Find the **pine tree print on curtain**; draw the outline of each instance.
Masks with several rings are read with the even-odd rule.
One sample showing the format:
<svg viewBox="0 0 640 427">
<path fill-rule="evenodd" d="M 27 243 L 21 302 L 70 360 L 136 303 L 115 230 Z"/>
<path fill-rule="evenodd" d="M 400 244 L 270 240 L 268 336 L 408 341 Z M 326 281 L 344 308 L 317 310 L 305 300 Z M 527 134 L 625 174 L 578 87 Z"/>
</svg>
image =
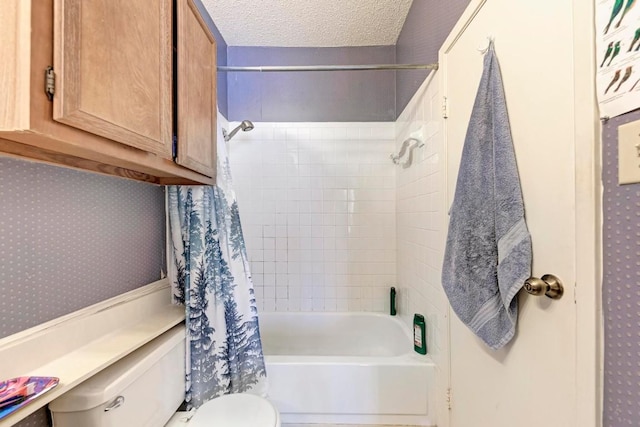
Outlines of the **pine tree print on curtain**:
<svg viewBox="0 0 640 427">
<path fill-rule="evenodd" d="M 206 401 L 224 394 L 244 392 L 266 395 L 266 374 L 260 336 L 256 303 L 237 202 L 231 186 L 231 176 L 224 144 L 219 144 L 217 185 L 196 187 L 174 186 L 167 188 L 168 212 L 170 231 L 168 239 L 169 251 L 169 273 L 172 285 L 174 303 L 185 305 L 187 329 L 186 398 L 189 407 L 198 407 Z"/>
</svg>

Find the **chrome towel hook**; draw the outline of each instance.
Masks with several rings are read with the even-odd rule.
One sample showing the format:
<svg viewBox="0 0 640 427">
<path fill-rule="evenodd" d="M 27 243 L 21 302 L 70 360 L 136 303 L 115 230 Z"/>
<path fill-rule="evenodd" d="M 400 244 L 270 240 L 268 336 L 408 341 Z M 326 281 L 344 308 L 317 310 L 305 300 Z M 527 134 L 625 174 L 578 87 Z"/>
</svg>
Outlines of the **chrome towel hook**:
<svg viewBox="0 0 640 427">
<path fill-rule="evenodd" d="M 398 165 L 401 164 L 400 161 L 405 155 L 408 149 L 409 153 L 409 156 L 406 162 L 402 163 L 403 168 L 407 168 L 412 165 L 413 157 L 413 150 L 417 148 L 421 148 L 425 146 L 425 143 L 423 142 L 424 136 L 424 127 L 420 127 L 417 131 L 413 132 L 403 143 L 399 153 L 397 154 L 391 154 L 390 157 L 394 164 Z"/>
<path fill-rule="evenodd" d="M 425 144 L 415 138 L 409 138 L 404 141 L 400 151 L 397 155 L 391 154 L 390 157 L 392 159 L 393 163 L 397 165 L 400 164 L 400 160 L 406 153 L 409 146 L 411 142 L 415 143 L 411 146 L 411 150 L 417 146 L 421 147 Z"/>
</svg>

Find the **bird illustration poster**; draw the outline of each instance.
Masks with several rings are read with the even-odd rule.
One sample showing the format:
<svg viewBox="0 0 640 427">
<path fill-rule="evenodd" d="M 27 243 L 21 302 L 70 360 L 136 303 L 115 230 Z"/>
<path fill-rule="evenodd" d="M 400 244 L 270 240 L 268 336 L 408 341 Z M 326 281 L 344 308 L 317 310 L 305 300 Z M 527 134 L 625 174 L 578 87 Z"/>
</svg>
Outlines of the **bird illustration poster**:
<svg viewBox="0 0 640 427">
<path fill-rule="evenodd" d="M 615 117 L 630 111 L 640 108 L 640 4 L 640 0 L 596 0 L 596 29 L 597 91 L 601 117 Z"/>
</svg>

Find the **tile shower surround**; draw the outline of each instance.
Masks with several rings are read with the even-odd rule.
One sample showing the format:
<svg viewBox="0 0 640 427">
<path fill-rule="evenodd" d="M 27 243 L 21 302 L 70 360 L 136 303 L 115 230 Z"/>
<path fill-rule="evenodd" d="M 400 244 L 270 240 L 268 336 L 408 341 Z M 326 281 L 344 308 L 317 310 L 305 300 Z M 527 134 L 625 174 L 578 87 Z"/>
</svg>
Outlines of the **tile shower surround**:
<svg viewBox="0 0 640 427">
<path fill-rule="evenodd" d="M 393 123 L 255 123 L 255 131 L 239 134 L 230 144 L 230 158 L 259 307 L 263 311 L 372 311 L 383 312 L 387 310 L 389 287 L 395 285 L 395 167 L 388 157 L 394 149 L 395 127 Z"/>
<path fill-rule="evenodd" d="M 407 325 L 412 325 L 414 312 L 425 314 L 428 330 L 427 336 L 429 352 L 433 354 L 442 350 L 441 336 L 445 333 L 446 318 L 448 302 L 441 285 L 441 277 L 445 238 L 447 226 L 445 208 L 444 175 L 444 136 L 441 130 L 442 124 L 437 74 L 433 73 L 409 103 L 397 122 L 398 134 L 396 150 L 400 149 L 405 139 L 409 137 L 410 133 L 422 126 L 425 134 L 424 147 L 415 149 L 413 164 L 406 169 L 400 167 L 396 170 L 397 206 L 397 280 L 399 288 L 400 315 Z"/>
<path fill-rule="evenodd" d="M 447 225 L 444 177 L 445 169 L 443 122 L 441 115 L 438 74 L 433 72 L 410 101 L 396 123 L 396 152 L 400 149 L 406 138 L 420 127 L 424 128 L 424 147 L 415 149 L 412 166 L 406 169 L 400 167 L 396 168 L 397 227 L 397 284 L 399 299 L 398 315 L 411 329 L 414 313 L 420 313 L 425 316 L 427 327 L 427 345 L 430 356 L 435 362 L 437 371 L 434 387 L 438 396 L 444 396 L 448 387 L 448 351 L 447 330 L 448 302 L 440 282 Z M 436 406 L 429 409 L 429 414 L 435 414 L 434 420 L 439 426 L 446 427 L 447 410 L 443 400 L 435 400 Z"/>
</svg>

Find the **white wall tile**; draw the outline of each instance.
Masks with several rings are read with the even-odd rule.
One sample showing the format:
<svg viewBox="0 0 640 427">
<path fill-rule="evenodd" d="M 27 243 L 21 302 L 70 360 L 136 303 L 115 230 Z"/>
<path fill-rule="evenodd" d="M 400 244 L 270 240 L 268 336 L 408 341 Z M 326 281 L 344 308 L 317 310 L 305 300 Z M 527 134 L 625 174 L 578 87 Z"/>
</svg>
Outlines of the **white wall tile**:
<svg viewBox="0 0 640 427">
<path fill-rule="evenodd" d="M 411 325 L 414 313 L 423 314 L 426 318 L 428 351 L 438 367 L 437 395 L 444 395 L 447 386 L 448 358 L 447 320 L 448 312 L 448 303 L 440 281 L 446 231 L 448 220 L 444 194 L 444 183 L 442 179 L 444 168 L 444 139 L 438 89 L 439 85 L 437 73 L 432 73 L 416 94 L 397 121 L 396 149 L 399 150 L 404 140 L 422 125 L 425 129 L 425 146 L 414 151 L 414 164 L 409 168 L 396 170 L 397 255 L 398 313 L 407 325 Z"/>
<path fill-rule="evenodd" d="M 389 303 L 389 286 L 398 288 L 398 313 L 409 326 L 415 313 L 424 314 L 427 320 L 429 352 L 438 365 L 439 376 L 445 378 L 448 367 L 447 354 L 447 326 L 448 304 L 440 284 L 446 222 L 443 174 L 444 144 L 439 106 L 438 81 L 432 77 L 425 82 L 396 123 L 257 123 L 254 132 L 244 133 L 230 144 L 230 157 L 253 275 L 259 309 L 265 311 L 368 311 L 387 312 Z M 408 169 L 397 167 L 389 161 L 389 154 L 398 150 L 406 137 L 421 126 L 425 128 L 425 147 L 414 152 L 414 164 Z M 447 387 L 446 381 L 438 379 L 439 388 Z"/>
<path fill-rule="evenodd" d="M 395 283 L 396 247 L 396 225 L 395 168 L 387 156 L 395 149 L 395 123 L 256 123 L 254 131 L 240 134 L 230 144 L 230 159 L 259 306 L 266 311 L 343 311 L 347 310 L 386 311 L 388 303 L 388 287 Z M 377 287 L 384 287 L 382 293 L 373 291 Z"/>
</svg>

